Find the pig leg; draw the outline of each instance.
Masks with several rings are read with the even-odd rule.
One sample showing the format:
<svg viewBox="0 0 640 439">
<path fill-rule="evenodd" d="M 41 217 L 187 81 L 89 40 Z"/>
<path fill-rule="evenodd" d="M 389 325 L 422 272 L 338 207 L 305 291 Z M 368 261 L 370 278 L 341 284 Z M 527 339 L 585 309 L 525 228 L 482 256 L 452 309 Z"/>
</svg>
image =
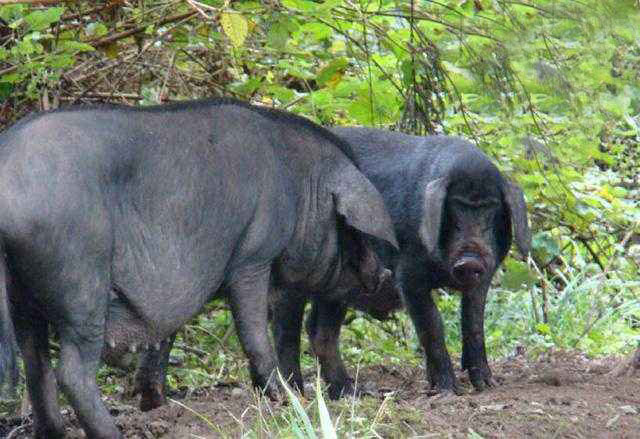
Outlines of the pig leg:
<svg viewBox="0 0 640 439">
<path fill-rule="evenodd" d="M 348 374 L 340 356 L 339 347 L 339 337 L 341 328 L 346 312 L 346 306 L 338 302 L 327 302 L 314 299 L 311 312 L 307 320 L 306 328 L 314 354 L 317 356 L 320 364 L 322 377 L 329 385 L 328 390 L 330 398 L 336 400 L 342 396 L 354 393 L 353 381 Z"/>
<path fill-rule="evenodd" d="M 426 366 L 431 386 L 436 393 L 458 393 L 452 363 L 445 344 L 443 323 L 439 312 L 431 294 L 431 289 L 426 286 L 428 281 L 414 274 L 421 272 L 416 269 L 408 271 L 398 270 L 398 275 L 406 308 L 414 324 L 415 329 L 426 356 Z"/>
<path fill-rule="evenodd" d="M 50 364 L 48 338 L 48 323 L 42 319 L 29 318 L 28 311 L 23 311 L 19 305 L 14 309 L 16 333 L 24 362 L 27 381 L 27 386 L 32 405 L 34 424 L 34 437 L 38 439 L 57 438 L 64 438 L 65 430 L 57 401 L 57 393 L 55 376 Z"/>
<path fill-rule="evenodd" d="M 278 290 L 273 295 L 275 296 L 272 308 L 272 330 L 276 347 L 278 359 L 278 366 L 284 378 L 292 385 L 296 387 L 301 394 L 304 394 L 304 385 L 300 367 L 300 338 L 306 298 L 302 295 L 294 291 L 289 293 Z"/>
<path fill-rule="evenodd" d="M 52 290 L 57 292 L 55 300 L 51 300 L 51 313 L 60 316 L 52 322 L 59 336 L 60 344 L 60 352 L 57 373 L 58 382 L 73 408 L 88 438 L 97 439 L 116 439 L 122 436 L 101 399 L 96 377 L 105 338 L 105 325 L 109 298 L 110 284 L 107 274 L 110 270 L 108 254 L 101 260 L 85 257 L 89 252 L 78 251 L 76 255 L 69 255 L 64 266 L 58 271 L 65 276 L 51 278 Z M 74 250 L 79 250 L 77 245 L 68 247 Z"/>
<path fill-rule="evenodd" d="M 463 346 L 461 362 L 463 370 L 467 370 L 472 384 L 477 391 L 482 391 L 486 386 L 491 387 L 496 384 L 493 378 L 488 363 L 486 354 L 484 332 L 484 316 L 486 297 L 489 285 L 489 281 L 487 283 L 470 292 L 464 293 L 462 297 L 461 312 L 461 326 Z"/>
<path fill-rule="evenodd" d="M 234 274 L 230 282 L 226 284 L 229 297 L 229 301 L 237 333 L 244 351 L 249 360 L 250 374 L 254 385 L 262 389 L 271 399 L 277 399 L 278 392 L 275 383 L 276 358 L 268 336 L 268 301 L 270 278 L 270 268 L 260 267 Z"/>
<path fill-rule="evenodd" d="M 140 407 L 140 411 L 148 411 L 166 404 L 166 399 L 165 395 L 166 387 L 166 376 L 170 353 L 176 338 L 176 333 L 161 342 L 159 350 L 151 349 L 145 352 L 140 358 L 134 381 L 134 386 L 133 395 L 141 394 Z"/>
</svg>

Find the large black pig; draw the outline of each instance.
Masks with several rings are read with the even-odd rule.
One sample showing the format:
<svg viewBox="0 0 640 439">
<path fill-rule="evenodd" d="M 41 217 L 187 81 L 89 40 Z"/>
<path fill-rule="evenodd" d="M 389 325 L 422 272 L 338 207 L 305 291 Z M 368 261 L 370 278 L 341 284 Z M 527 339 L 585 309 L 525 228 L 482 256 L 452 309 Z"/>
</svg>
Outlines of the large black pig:
<svg viewBox="0 0 640 439">
<path fill-rule="evenodd" d="M 431 294 L 433 288 L 448 287 L 462 292 L 461 320 L 463 344 L 462 367 L 467 370 L 474 387 L 479 390 L 494 384 L 486 356 L 484 338 L 484 311 L 486 295 L 494 273 L 507 254 L 514 235 L 517 247 L 523 255 L 528 254 L 531 240 L 523 194 L 519 187 L 505 179 L 484 153 L 468 142 L 459 138 L 442 136 L 420 137 L 375 129 L 338 127 L 331 130 L 351 146 L 348 154 L 382 194 L 393 221 L 400 245 L 400 254 L 380 250 L 368 253 L 371 257 L 382 256 L 385 265 L 395 267 L 396 281 L 425 352 L 428 375 L 433 392 L 457 392 L 454 373 L 445 343 L 441 318 Z M 313 350 L 320 360 L 322 377 L 328 382 L 331 399 L 353 391 L 353 383 L 341 359 L 338 346 L 340 328 L 348 305 L 382 318 L 401 303 L 393 290 L 377 295 L 338 292 L 312 297 L 312 308 L 306 327 Z M 281 372 L 302 391 L 303 385 L 299 363 L 300 337 L 304 308 L 309 296 L 302 291 L 298 294 L 279 291 L 272 294 L 273 327 Z M 151 352 L 143 358 L 136 377 L 136 391 L 142 394 L 141 408 L 148 409 L 162 405 L 165 373 L 170 346 L 165 344 L 163 354 Z"/>
<path fill-rule="evenodd" d="M 58 438 L 65 434 L 57 403 L 56 382 L 49 361 L 48 341 L 50 328 L 59 337 L 60 353 L 56 377 L 89 438 L 120 438 L 120 433 L 101 400 L 95 376 L 105 341 L 114 348 L 155 346 L 199 312 L 204 304 L 220 290 L 227 294 L 242 347 L 248 357 L 253 383 L 271 392 L 276 358 L 267 335 L 268 286 L 273 285 L 295 294 L 299 289 L 320 295 L 355 282 L 360 288 L 378 290 L 390 277 L 372 256 L 371 245 L 396 244 L 393 228 L 380 195 L 341 150 L 347 146 L 328 131 L 300 117 L 228 100 L 211 100 L 135 109 L 115 106 L 68 109 L 41 114 L 21 121 L 0 137 L 0 340 L 0 370 L 5 376 L 15 362 L 10 345 L 12 321 L 26 367 L 27 385 L 33 405 L 36 438 Z"/>
<path fill-rule="evenodd" d="M 381 253 L 384 263 L 394 267 L 396 281 L 425 353 L 428 377 L 433 391 L 443 393 L 457 391 L 453 368 L 445 343 L 441 317 L 431 294 L 434 288 L 449 287 L 461 291 L 462 367 L 467 372 L 473 385 L 478 391 L 495 384 L 486 357 L 484 334 L 484 312 L 486 296 L 492 277 L 509 250 L 513 236 L 520 253 L 528 254 L 531 240 L 523 194 L 519 187 L 505 179 L 484 153 L 468 142 L 459 138 L 443 136 L 419 137 L 375 129 L 336 127 L 331 130 L 352 146 L 351 155 L 359 168 L 374 184 L 382 194 L 393 221 L 400 246 L 400 254 Z M 342 306 L 319 297 L 314 299 L 311 312 L 306 325 L 312 347 L 320 362 L 322 375 L 329 385 L 330 396 L 334 398 L 352 390 L 352 382 L 341 360 L 338 348 L 338 339 L 347 304 L 342 301 Z M 281 369 L 301 389 L 302 381 L 297 353 L 304 298 L 294 301 L 290 295 L 281 295 L 273 307 L 276 343 Z"/>
</svg>

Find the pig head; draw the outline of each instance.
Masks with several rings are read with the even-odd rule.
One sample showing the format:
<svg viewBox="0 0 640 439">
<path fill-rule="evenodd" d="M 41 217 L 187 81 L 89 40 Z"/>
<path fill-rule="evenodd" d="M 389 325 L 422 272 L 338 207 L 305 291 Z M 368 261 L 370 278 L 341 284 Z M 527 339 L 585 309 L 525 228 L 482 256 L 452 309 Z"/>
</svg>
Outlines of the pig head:
<svg viewBox="0 0 640 439">
<path fill-rule="evenodd" d="M 464 293 L 472 291 L 488 282 L 506 255 L 514 237 L 516 245 L 521 254 L 528 255 L 531 239 L 526 214 L 526 207 L 522 190 L 516 185 L 506 180 L 496 172 L 466 173 L 454 171 L 449 175 L 435 179 L 426 185 L 424 193 L 424 215 L 419 230 L 419 236 L 427 252 L 446 275 L 446 284 Z"/>
</svg>

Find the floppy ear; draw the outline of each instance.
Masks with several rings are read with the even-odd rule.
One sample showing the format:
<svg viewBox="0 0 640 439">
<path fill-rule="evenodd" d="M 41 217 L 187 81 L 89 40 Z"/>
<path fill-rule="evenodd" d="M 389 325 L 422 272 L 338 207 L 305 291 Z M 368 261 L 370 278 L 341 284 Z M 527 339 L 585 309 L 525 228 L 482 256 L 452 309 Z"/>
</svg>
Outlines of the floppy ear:
<svg viewBox="0 0 640 439">
<path fill-rule="evenodd" d="M 527 210 L 522 189 L 517 185 L 509 181 L 505 181 L 504 193 L 504 197 L 507 208 L 510 221 L 516 245 L 520 253 L 526 258 L 531 248 L 531 234 L 528 223 L 527 214 Z"/>
<path fill-rule="evenodd" d="M 435 254 L 437 249 L 442 225 L 442 219 L 444 212 L 444 203 L 446 196 L 448 181 L 447 177 L 442 177 L 428 183 L 425 188 L 423 200 L 422 210 L 420 214 L 421 222 L 419 228 L 419 237 L 426 248 L 429 254 Z"/>
<path fill-rule="evenodd" d="M 341 167 L 341 171 L 335 174 L 330 188 L 337 214 L 344 218 L 345 224 L 356 230 L 386 242 L 398 250 L 398 245 L 391 219 L 384 205 L 382 197 L 369 180 L 353 166 Z"/>
</svg>

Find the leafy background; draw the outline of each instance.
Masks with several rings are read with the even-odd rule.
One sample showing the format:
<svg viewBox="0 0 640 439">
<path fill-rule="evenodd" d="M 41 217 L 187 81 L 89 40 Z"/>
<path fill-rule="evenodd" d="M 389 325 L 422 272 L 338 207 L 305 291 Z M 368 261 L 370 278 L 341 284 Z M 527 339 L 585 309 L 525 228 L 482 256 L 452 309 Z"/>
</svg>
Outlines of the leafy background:
<svg viewBox="0 0 640 439">
<path fill-rule="evenodd" d="M 47 5 L 28 3 L 0 5 L 0 129 L 4 129 L 29 112 L 80 103 L 109 102 L 144 105 L 183 99 L 227 95 L 295 112 L 326 125 L 370 125 L 412 133 L 461 135 L 478 144 L 525 192 L 534 234 L 532 255 L 527 261 L 509 257 L 496 279 L 487 310 L 487 343 L 494 359 L 524 348 L 531 356 L 554 349 L 575 349 L 592 356 L 626 353 L 640 340 L 640 183 L 640 4 L 631 0 L 545 0 L 365 1 L 361 0 L 181 1 L 110 0 Z M 222 304 L 211 304 L 206 312 L 183 330 L 174 357 L 188 367 L 171 369 L 170 383 L 173 388 L 192 388 L 214 380 L 247 378 L 229 317 Z M 382 325 L 354 312 L 343 336 L 344 353 L 351 364 L 421 363 L 409 321 L 403 313 Z M 451 351 L 460 352 L 457 296 L 441 290 L 438 301 L 444 316 Z M 313 367 L 312 357 L 304 355 L 304 366 Z M 109 370 L 102 377 L 109 384 Z M 216 357 L 201 354 L 213 350 Z"/>
</svg>

